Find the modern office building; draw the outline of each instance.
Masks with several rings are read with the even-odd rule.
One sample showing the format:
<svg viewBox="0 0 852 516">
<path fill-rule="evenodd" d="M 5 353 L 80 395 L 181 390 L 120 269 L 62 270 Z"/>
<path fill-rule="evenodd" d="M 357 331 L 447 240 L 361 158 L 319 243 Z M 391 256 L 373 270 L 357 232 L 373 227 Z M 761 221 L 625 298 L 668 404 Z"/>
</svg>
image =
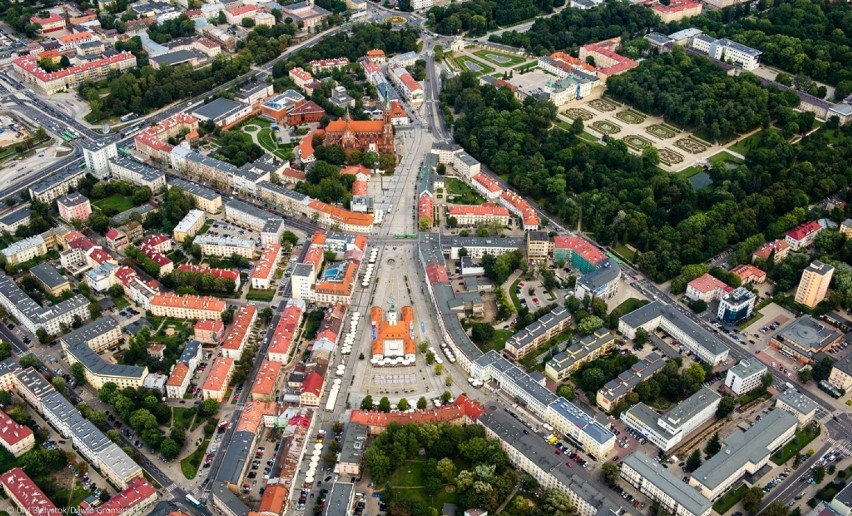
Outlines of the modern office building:
<svg viewBox="0 0 852 516">
<path fill-rule="evenodd" d="M 673 448 L 683 441 L 686 436 L 713 417 L 721 399 L 721 395 L 706 387 L 702 387 L 699 391 L 680 403 L 662 416 L 650 407 L 640 402 L 621 414 L 621 420 L 626 424 L 645 436 L 662 450 L 667 451 Z"/>
<path fill-rule="evenodd" d="M 721 298 L 717 312 L 718 319 L 729 324 L 733 324 L 746 319 L 751 316 L 756 300 L 756 295 L 752 292 L 744 287 L 739 287 L 729 292 Z"/>
<path fill-rule="evenodd" d="M 835 268 L 818 260 L 814 260 L 803 272 L 794 298 L 797 303 L 813 308 L 825 298 L 834 272 Z"/>
<path fill-rule="evenodd" d="M 767 371 L 767 367 L 757 359 L 744 359 L 727 371 L 724 385 L 733 393 L 738 396 L 746 393 L 761 386 L 762 378 Z"/>
<path fill-rule="evenodd" d="M 636 451 L 627 457 L 621 464 L 620 474 L 623 479 L 654 501 L 659 503 L 668 513 L 678 516 L 708 516 L 711 512 L 712 503 L 697 490 L 682 481 L 667 470 L 660 463 L 653 460 L 640 451 Z"/>
<path fill-rule="evenodd" d="M 792 439 L 795 435 L 797 419 L 784 411 L 775 409 L 770 412 L 744 432 L 739 430 L 723 439 L 721 451 L 706 461 L 690 475 L 689 485 L 699 488 L 702 495 L 711 500 L 716 500 L 729 488 L 746 475 L 755 473 L 767 463 L 771 454 Z"/>
</svg>

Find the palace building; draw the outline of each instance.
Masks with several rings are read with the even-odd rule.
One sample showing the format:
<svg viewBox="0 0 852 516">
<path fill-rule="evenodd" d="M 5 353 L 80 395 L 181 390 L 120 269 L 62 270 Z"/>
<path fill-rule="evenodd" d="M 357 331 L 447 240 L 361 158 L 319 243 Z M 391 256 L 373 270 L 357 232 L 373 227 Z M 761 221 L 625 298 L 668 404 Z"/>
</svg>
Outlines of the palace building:
<svg viewBox="0 0 852 516">
<path fill-rule="evenodd" d="M 388 103 L 386 104 L 382 120 L 369 120 L 365 121 L 351 120 L 348 109 L 344 118 L 329 122 L 325 130 L 324 145 L 340 145 L 347 154 L 355 149 L 364 152 L 371 151 L 383 154 L 394 154 L 394 137 L 392 121 L 392 111 Z"/>
</svg>

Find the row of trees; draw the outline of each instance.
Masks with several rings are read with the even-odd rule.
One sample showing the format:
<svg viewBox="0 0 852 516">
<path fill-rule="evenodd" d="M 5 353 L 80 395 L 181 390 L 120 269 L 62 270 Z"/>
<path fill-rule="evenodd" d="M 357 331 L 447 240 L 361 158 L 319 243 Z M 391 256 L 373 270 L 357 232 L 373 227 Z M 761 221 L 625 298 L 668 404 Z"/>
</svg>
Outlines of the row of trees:
<svg viewBox="0 0 852 516">
<path fill-rule="evenodd" d="M 548 54 L 558 50 L 571 51 L 584 44 L 620 36 L 625 40 L 643 34 L 646 30 L 659 24 L 659 19 L 654 12 L 643 5 L 633 4 L 623 0 L 604 3 L 591 9 L 580 9 L 566 8 L 555 16 L 537 19 L 531 28 L 525 32 L 509 31 L 489 37 L 491 41 L 522 48 L 536 55 Z"/>
<path fill-rule="evenodd" d="M 296 191 L 328 203 L 341 203 L 348 209 L 352 196 L 352 185 L 355 181 L 355 175 L 342 175 L 337 167 L 324 161 L 316 161 L 313 167 L 306 175 L 306 181 L 301 182 L 296 185 Z"/>
<path fill-rule="evenodd" d="M 428 23 L 438 34 L 453 35 L 465 32 L 470 36 L 480 36 L 500 26 L 511 25 L 518 22 L 532 18 L 543 13 L 551 13 L 554 7 L 564 5 L 564 0 L 473 0 L 463 3 L 451 3 L 441 7 L 434 7 L 427 12 Z"/>
<path fill-rule="evenodd" d="M 210 273 L 198 271 L 186 271 L 176 270 L 160 279 L 166 288 L 191 287 L 194 292 L 203 292 L 207 293 L 214 292 L 228 293 L 236 291 L 236 282 L 228 278 L 219 278 Z"/>
</svg>

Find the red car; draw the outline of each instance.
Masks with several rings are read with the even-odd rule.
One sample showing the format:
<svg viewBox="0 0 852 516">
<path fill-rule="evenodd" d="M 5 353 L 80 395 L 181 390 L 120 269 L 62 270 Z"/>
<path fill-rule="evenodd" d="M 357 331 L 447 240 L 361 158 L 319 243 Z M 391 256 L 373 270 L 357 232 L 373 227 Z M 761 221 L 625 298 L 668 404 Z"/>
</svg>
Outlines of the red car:
<svg viewBox="0 0 852 516">
<path fill-rule="evenodd" d="M 570 468 L 572 467 L 572 466 L 570 461 L 566 461 L 565 465 Z"/>
<path fill-rule="evenodd" d="M 556 455 L 561 455 L 562 452 L 560 450 L 556 449 L 557 450 L 554 450 Z"/>
</svg>

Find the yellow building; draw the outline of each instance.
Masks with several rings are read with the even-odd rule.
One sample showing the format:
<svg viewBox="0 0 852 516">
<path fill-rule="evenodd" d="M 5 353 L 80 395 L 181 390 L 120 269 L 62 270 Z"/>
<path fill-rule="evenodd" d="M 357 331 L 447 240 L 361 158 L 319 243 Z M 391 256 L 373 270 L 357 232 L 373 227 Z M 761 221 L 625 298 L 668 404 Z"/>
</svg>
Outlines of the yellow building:
<svg viewBox="0 0 852 516">
<path fill-rule="evenodd" d="M 828 290 L 834 271 L 833 267 L 817 260 L 815 260 L 803 271 L 801 279 L 795 295 L 795 301 L 810 308 L 814 308 L 818 304 L 824 299 Z"/>
</svg>

